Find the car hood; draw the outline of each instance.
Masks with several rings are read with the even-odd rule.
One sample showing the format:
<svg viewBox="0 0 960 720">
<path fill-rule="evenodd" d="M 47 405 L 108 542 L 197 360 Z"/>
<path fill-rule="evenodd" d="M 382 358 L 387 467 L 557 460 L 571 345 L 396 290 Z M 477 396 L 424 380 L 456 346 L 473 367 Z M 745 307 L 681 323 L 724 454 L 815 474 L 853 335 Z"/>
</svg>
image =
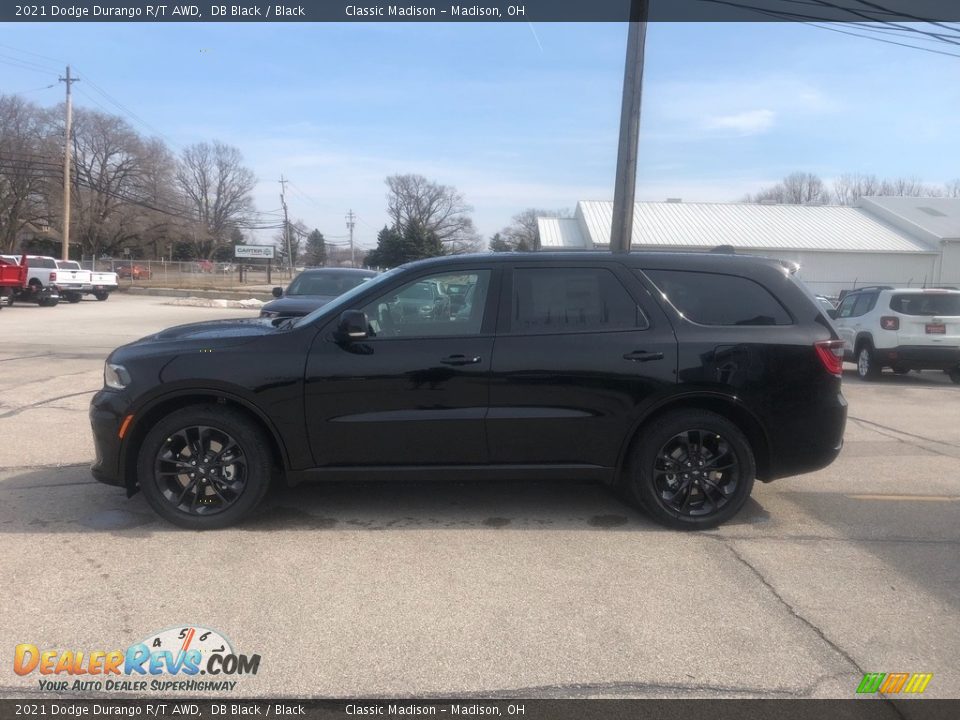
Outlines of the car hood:
<svg viewBox="0 0 960 720">
<path fill-rule="evenodd" d="M 240 318 L 242 319 L 218 320 L 187 324 L 171 327 L 143 339 L 144 341 L 197 340 L 225 339 L 230 338 L 248 338 L 266 335 L 277 332 L 277 328 L 272 324 L 271 319 L 263 318 Z"/>
<path fill-rule="evenodd" d="M 296 296 L 288 296 L 271 301 L 262 306 L 261 311 L 273 312 L 281 315 L 296 316 L 300 316 L 305 315 L 335 299 L 335 296 L 320 296 L 298 295 Z"/>
</svg>

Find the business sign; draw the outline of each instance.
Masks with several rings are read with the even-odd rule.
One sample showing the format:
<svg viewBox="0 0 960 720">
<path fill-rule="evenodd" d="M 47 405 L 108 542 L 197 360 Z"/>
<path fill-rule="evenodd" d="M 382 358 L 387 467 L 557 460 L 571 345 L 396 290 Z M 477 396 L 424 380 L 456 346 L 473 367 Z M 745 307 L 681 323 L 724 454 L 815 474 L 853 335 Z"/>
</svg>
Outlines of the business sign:
<svg viewBox="0 0 960 720">
<path fill-rule="evenodd" d="M 262 258 L 273 259 L 275 256 L 275 246 L 269 245 L 237 245 L 235 248 L 235 258 Z"/>
</svg>

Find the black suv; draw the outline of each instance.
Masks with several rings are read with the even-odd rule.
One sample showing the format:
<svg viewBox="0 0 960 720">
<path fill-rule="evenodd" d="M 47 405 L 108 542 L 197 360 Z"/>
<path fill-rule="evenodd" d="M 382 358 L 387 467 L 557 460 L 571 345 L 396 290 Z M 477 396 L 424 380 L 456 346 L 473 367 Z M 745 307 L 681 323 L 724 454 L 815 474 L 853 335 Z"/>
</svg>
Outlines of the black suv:
<svg viewBox="0 0 960 720">
<path fill-rule="evenodd" d="M 678 528 L 709 528 L 732 517 L 749 497 L 755 478 L 766 481 L 824 467 L 834 460 L 842 445 L 847 406 L 841 392 L 842 343 L 814 297 L 783 263 L 771 259 L 713 254 L 507 253 L 439 258 L 413 263 L 382 274 L 302 318 L 214 321 L 174 327 L 114 350 L 105 365 L 105 386 L 92 400 L 90 414 L 97 450 L 93 476 L 135 494 L 139 487 L 159 515 L 189 529 L 219 528 L 235 523 L 256 508 L 274 477 L 293 484 L 309 480 L 365 478 L 544 479 L 589 478 L 622 485 L 659 523 Z M 464 298 L 457 308 L 426 303 L 424 312 L 405 312 L 408 290 L 424 283 Z"/>
</svg>

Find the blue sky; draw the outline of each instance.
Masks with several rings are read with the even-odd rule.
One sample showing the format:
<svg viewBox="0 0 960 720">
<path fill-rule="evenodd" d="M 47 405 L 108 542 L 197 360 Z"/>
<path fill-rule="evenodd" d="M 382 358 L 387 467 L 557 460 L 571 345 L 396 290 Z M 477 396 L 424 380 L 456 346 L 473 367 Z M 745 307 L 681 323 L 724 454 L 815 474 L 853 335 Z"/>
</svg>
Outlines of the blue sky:
<svg viewBox="0 0 960 720">
<path fill-rule="evenodd" d="M 474 207 L 478 230 L 489 237 L 525 207 L 572 208 L 579 199 L 612 199 L 626 26 L 618 24 L 501 23 L 363 24 L 227 24 L 55 23 L 0 26 L 0 92 L 18 92 L 38 103 L 51 106 L 63 98 L 63 85 L 37 90 L 55 80 L 65 61 L 150 126 L 128 117 L 141 133 L 162 134 L 174 150 L 197 141 L 217 139 L 238 146 L 261 181 L 255 194 L 258 210 L 278 209 L 281 172 L 293 182 L 287 194 L 292 217 L 331 236 L 345 235 L 344 215 L 351 207 L 358 215 L 357 240 L 370 247 L 385 221 L 385 176 L 411 171 L 459 188 Z M 941 182 L 960 177 L 960 58 L 929 54 L 788 23 L 654 24 L 648 30 L 638 184 L 639 199 L 734 200 L 795 170 L 812 171 L 827 179 L 849 170 Z M 77 105 L 120 112 L 83 80 L 75 86 Z M 29 61 L 31 70 L 9 63 Z"/>
</svg>

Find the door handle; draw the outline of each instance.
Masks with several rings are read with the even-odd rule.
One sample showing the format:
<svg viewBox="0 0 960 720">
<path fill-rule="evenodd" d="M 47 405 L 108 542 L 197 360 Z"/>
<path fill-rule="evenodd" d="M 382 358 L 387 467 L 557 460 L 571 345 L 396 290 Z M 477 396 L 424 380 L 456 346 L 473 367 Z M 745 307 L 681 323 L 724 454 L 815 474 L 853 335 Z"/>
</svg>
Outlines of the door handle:
<svg viewBox="0 0 960 720">
<path fill-rule="evenodd" d="M 462 354 L 455 354 L 444 358 L 440 361 L 442 364 L 456 366 L 461 366 L 480 363 L 482 357 L 476 356 L 466 356 Z"/>
<path fill-rule="evenodd" d="M 635 352 L 624 353 L 623 357 L 624 359 L 637 362 L 644 362 L 656 360 L 662 360 L 665 355 L 661 352 L 633 351 Z"/>
</svg>

